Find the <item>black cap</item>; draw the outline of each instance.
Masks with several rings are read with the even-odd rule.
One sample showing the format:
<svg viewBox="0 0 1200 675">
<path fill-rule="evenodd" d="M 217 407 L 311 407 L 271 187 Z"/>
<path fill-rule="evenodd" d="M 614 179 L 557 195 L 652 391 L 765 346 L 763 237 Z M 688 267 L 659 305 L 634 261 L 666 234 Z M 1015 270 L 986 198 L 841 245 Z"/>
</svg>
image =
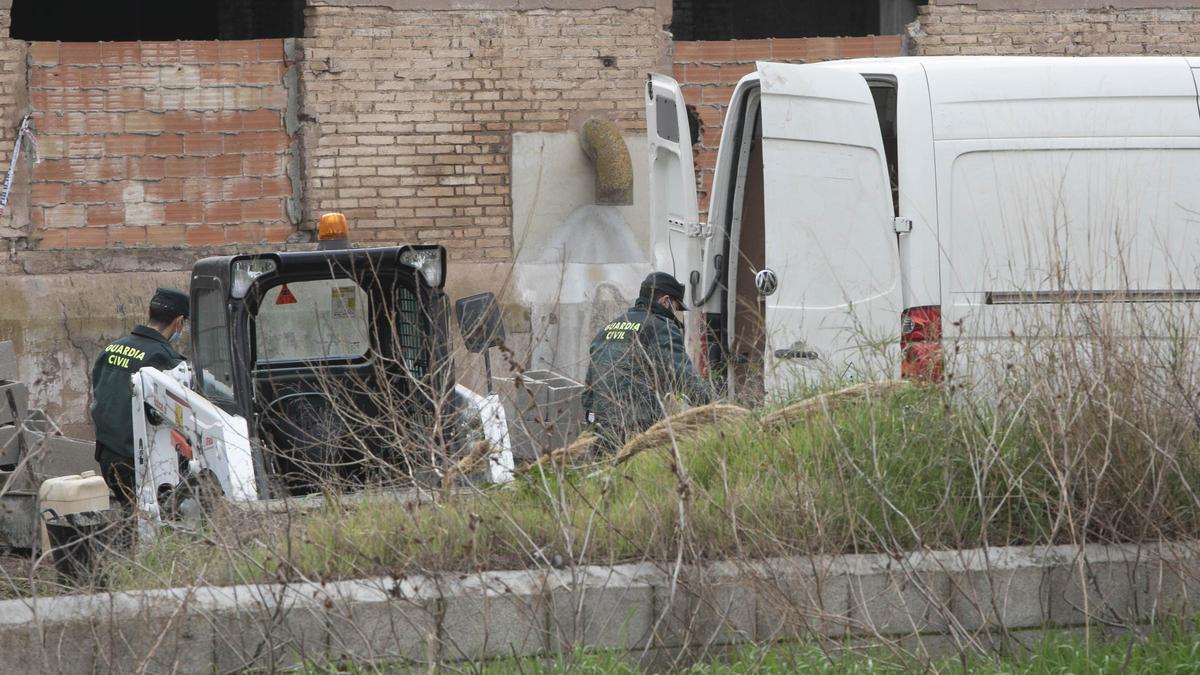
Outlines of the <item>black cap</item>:
<svg viewBox="0 0 1200 675">
<path fill-rule="evenodd" d="M 654 300 L 656 296 L 664 294 L 683 305 L 685 290 L 684 286 L 671 275 L 664 272 L 654 272 L 647 276 L 640 286 L 640 297 L 650 301 Z"/>
<path fill-rule="evenodd" d="M 150 302 L 150 308 L 160 310 L 175 316 L 182 316 L 188 319 L 190 307 L 188 296 L 180 290 L 172 288 L 158 288 Z"/>
</svg>

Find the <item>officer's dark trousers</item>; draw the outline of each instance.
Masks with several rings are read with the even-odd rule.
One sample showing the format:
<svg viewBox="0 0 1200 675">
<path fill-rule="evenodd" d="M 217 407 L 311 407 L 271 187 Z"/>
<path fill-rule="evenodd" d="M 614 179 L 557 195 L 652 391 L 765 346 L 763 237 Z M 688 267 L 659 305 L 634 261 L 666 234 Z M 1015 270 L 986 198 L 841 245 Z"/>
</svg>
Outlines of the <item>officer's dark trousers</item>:
<svg viewBox="0 0 1200 675">
<path fill-rule="evenodd" d="M 135 476 L 134 467 L 131 459 L 121 457 L 97 442 L 96 457 L 101 469 L 101 474 L 113 495 L 117 504 L 127 508 L 134 504 L 135 484 Z"/>
</svg>

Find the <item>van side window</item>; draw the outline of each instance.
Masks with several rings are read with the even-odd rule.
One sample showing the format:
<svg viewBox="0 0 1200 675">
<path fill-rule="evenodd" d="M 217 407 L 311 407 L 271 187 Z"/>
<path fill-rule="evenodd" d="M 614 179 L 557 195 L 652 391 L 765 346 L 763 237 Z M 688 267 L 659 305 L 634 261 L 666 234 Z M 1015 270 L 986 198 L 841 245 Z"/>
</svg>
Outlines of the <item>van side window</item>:
<svg viewBox="0 0 1200 675">
<path fill-rule="evenodd" d="M 899 203 L 897 113 L 897 84 L 889 78 L 880 78 L 869 76 L 867 78 L 874 101 L 879 122 L 892 192 L 894 213 L 899 216 Z"/>
</svg>

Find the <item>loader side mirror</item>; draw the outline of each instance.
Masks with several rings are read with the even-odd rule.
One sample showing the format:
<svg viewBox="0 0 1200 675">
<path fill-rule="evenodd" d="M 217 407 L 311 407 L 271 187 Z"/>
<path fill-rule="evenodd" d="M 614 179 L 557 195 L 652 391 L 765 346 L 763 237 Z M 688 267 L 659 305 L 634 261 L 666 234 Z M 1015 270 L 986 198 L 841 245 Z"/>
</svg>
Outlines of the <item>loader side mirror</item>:
<svg viewBox="0 0 1200 675">
<path fill-rule="evenodd" d="M 505 339 L 502 317 L 494 293 L 486 292 L 460 299 L 455 304 L 455 311 L 466 348 L 473 353 L 485 352 L 490 347 L 500 345 Z"/>
</svg>

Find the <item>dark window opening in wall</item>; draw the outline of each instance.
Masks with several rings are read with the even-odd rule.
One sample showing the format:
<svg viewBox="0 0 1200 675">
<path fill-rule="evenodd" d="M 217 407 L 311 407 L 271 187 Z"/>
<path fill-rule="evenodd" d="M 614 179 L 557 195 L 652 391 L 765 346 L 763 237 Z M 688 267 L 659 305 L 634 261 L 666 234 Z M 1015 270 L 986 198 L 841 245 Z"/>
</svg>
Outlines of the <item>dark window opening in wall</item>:
<svg viewBox="0 0 1200 675">
<path fill-rule="evenodd" d="M 671 30 L 675 39 L 680 41 L 779 38 L 863 36 L 899 34 L 905 25 L 916 18 L 917 6 L 926 4 L 926 0 L 841 0 L 833 3 L 828 0 L 674 0 Z"/>
<path fill-rule="evenodd" d="M 37 41 L 92 42 L 102 41 L 225 40 L 299 37 L 303 36 L 303 0 L 13 0 L 10 38 Z"/>
</svg>

